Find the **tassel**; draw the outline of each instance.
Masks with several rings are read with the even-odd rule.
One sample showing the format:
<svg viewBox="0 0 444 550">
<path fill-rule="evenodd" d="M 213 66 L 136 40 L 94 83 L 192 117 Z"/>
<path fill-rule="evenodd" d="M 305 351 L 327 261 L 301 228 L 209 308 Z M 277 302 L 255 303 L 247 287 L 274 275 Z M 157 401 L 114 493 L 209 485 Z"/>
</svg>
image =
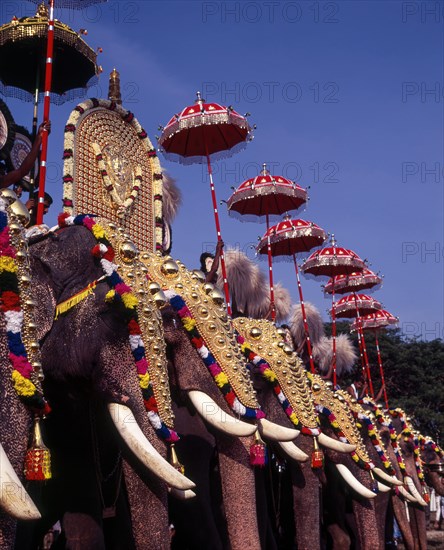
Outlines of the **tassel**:
<svg viewBox="0 0 444 550">
<path fill-rule="evenodd" d="M 430 502 L 430 496 L 427 488 L 424 486 L 422 490 L 422 497 L 427 504 L 431 503 Z"/>
<path fill-rule="evenodd" d="M 179 460 L 175 449 L 175 445 L 172 443 L 170 446 L 171 455 L 170 460 L 170 464 L 183 475 L 185 474 L 185 467 L 181 464 Z"/>
<path fill-rule="evenodd" d="M 268 462 L 266 446 L 260 437 L 257 430 L 255 433 L 255 438 L 254 442 L 250 448 L 250 465 L 257 467 L 264 467 Z"/>
<path fill-rule="evenodd" d="M 91 283 L 84 289 L 80 291 L 74 295 L 70 298 L 60 303 L 56 307 L 55 320 L 59 319 L 59 316 L 65 313 L 92 294 L 97 285 L 104 277 L 99 278 L 101 279 L 96 280 Z"/>
<path fill-rule="evenodd" d="M 25 478 L 28 480 L 44 481 L 52 478 L 51 470 L 50 451 L 45 445 L 42 438 L 40 427 L 40 416 L 35 415 L 34 419 L 32 445 L 28 450 L 25 459 Z"/>
<path fill-rule="evenodd" d="M 375 493 L 376 494 L 380 493 L 379 492 L 378 484 L 373 475 L 372 471 L 370 469 L 369 474 L 370 472 L 371 482 L 371 491 Z"/>
<path fill-rule="evenodd" d="M 323 468 L 324 464 L 324 454 L 323 452 L 320 448 L 316 437 L 314 437 L 314 451 L 312 452 L 311 461 L 311 467 L 314 469 L 319 469 Z"/>
</svg>

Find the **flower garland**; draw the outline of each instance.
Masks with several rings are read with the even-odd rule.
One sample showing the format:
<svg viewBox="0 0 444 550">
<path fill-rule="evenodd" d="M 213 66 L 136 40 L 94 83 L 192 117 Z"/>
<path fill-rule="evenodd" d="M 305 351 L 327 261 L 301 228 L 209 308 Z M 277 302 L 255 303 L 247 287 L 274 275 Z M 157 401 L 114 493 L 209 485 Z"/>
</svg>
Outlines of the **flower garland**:
<svg viewBox="0 0 444 550">
<path fill-rule="evenodd" d="M 327 417 L 330 425 L 333 429 L 339 440 L 345 443 L 350 443 L 342 431 L 335 415 L 328 408 L 324 406 L 319 404 L 315 404 L 315 408 L 319 414 L 322 414 Z M 366 462 L 360 458 L 356 451 L 352 451 L 350 454 L 352 458 L 357 464 L 358 466 L 367 471 L 372 470 L 375 466 L 372 461 Z"/>
<path fill-rule="evenodd" d="M 444 452 L 439 445 L 436 444 L 430 437 L 426 437 L 421 434 L 420 434 L 418 439 L 419 439 L 421 447 L 421 451 L 422 450 L 427 446 L 428 446 L 436 453 L 437 453 L 440 458 L 444 458 Z"/>
<path fill-rule="evenodd" d="M 168 442 L 178 441 L 179 437 L 175 431 L 169 429 L 161 420 L 158 414 L 158 407 L 150 380 L 148 363 L 145 353 L 145 348 L 142 339 L 137 310 L 138 300 L 129 286 L 125 283 L 117 272 L 118 266 L 113 263 L 115 252 L 103 228 L 91 217 L 87 215 L 81 215 L 73 217 L 64 212 L 58 219 L 59 228 L 77 225 L 85 227 L 92 232 L 98 243 L 92 250 L 93 256 L 98 257 L 111 289 L 106 296 L 106 301 L 112 303 L 120 303 L 124 306 L 127 319 L 131 352 L 134 358 L 145 407 L 148 413 L 148 417 L 158 436 Z"/>
<path fill-rule="evenodd" d="M 63 199 L 64 212 L 72 215 L 74 207 L 74 174 L 75 170 L 73 154 L 76 130 L 82 117 L 86 111 L 100 107 L 115 112 L 121 116 L 122 120 L 131 125 L 147 152 L 147 156 L 150 160 L 153 176 L 153 196 L 155 227 L 155 242 L 156 250 L 162 251 L 163 229 L 163 215 L 162 198 L 163 192 L 162 177 L 162 169 L 156 151 L 148 137 L 146 132 L 139 123 L 132 112 L 125 109 L 110 100 L 91 98 L 78 105 L 73 109 L 65 127 L 64 147 L 63 158 L 64 163 L 63 172 L 63 182 L 64 186 Z M 142 183 L 142 176 L 138 182 L 136 174 L 136 181 L 131 194 L 134 198 L 130 199 L 132 203 L 138 191 L 134 188 Z"/>
<path fill-rule="evenodd" d="M 22 334 L 24 315 L 21 304 L 18 276 L 18 268 L 16 260 L 16 250 L 12 244 L 6 209 L 6 202 L 0 198 L 0 309 L 4 313 L 10 362 L 12 367 L 11 375 L 14 388 L 22 402 L 32 410 L 41 415 L 50 413 L 50 408 L 43 395 L 40 383 L 34 370 L 29 361 Z"/>
<path fill-rule="evenodd" d="M 395 454 L 397 461 L 398 465 L 403 476 L 403 477 L 407 476 L 405 463 L 398 442 L 396 431 L 391 421 L 384 415 L 382 410 L 376 406 L 376 405 L 370 398 L 364 397 L 362 402 L 371 407 L 373 413 L 374 413 L 378 423 L 385 427 L 389 429 L 391 445 Z"/>
<path fill-rule="evenodd" d="M 225 400 L 231 409 L 237 414 L 245 418 L 256 419 L 264 418 L 265 414 L 259 409 L 254 409 L 243 405 L 237 397 L 226 375 L 222 370 L 200 334 L 196 326 L 196 322 L 191 312 L 182 297 L 171 290 L 166 290 L 165 293 L 171 305 L 179 316 L 183 325 L 192 344 L 199 354 L 218 387 L 220 388 Z"/>
<path fill-rule="evenodd" d="M 249 345 L 239 333 L 236 333 L 237 340 L 241 347 L 242 352 L 248 362 L 247 365 L 252 364 L 256 367 L 265 380 L 266 380 L 271 384 L 273 391 L 277 397 L 279 402 L 287 416 L 296 428 L 301 430 L 305 435 L 318 436 L 320 433 L 320 429 L 316 428 L 315 429 L 304 426 L 301 423 L 290 403 L 283 392 L 278 380 L 275 372 L 265 360 L 255 353 L 252 350 Z"/>
<path fill-rule="evenodd" d="M 119 196 L 110 178 L 104 161 L 102 151 L 99 144 L 93 143 L 92 145 L 102 178 L 102 181 L 105 189 L 110 195 L 115 204 L 118 205 L 117 215 L 120 219 L 124 217 L 128 208 L 133 204 L 138 195 L 142 181 L 142 172 L 139 165 L 137 165 L 135 170 L 136 174 L 134 179 L 135 183 L 134 183 L 129 197 L 123 201 Z"/>
<path fill-rule="evenodd" d="M 390 476 L 396 475 L 396 472 L 393 467 L 389 458 L 386 456 L 384 447 L 382 442 L 379 438 L 376 428 L 369 417 L 361 413 L 358 413 L 359 420 L 363 421 L 366 426 L 369 437 L 384 466 Z"/>
</svg>

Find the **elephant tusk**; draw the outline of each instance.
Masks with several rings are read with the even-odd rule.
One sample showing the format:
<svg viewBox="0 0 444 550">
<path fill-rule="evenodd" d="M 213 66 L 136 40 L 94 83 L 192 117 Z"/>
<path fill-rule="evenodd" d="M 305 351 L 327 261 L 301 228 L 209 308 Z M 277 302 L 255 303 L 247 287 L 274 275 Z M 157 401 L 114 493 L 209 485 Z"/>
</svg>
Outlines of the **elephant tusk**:
<svg viewBox="0 0 444 550">
<path fill-rule="evenodd" d="M 195 497 L 196 497 L 196 493 L 193 491 L 188 489 L 186 490 L 181 490 L 174 488 L 169 488 L 168 491 L 171 495 L 179 500 L 186 501 L 184 500 L 189 500 Z"/>
<path fill-rule="evenodd" d="M 421 506 L 427 506 L 427 504 L 424 500 L 414 484 L 414 483 L 411 477 L 407 476 L 405 476 L 404 480 L 409 490 L 412 495 Z"/>
<path fill-rule="evenodd" d="M 338 471 L 343 478 L 350 487 L 361 496 L 368 499 L 372 499 L 376 497 L 375 493 L 363 485 L 352 473 L 344 464 L 335 464 Z"/>
<path fill-rule="evenodd" d="M 264 418 L 258 420 L 258 427 L 260 434 L 263 438 L 271 440 L 271 441 L 286 442 L 292 441 L 297 438 L 300 433 L 300 431 L 293 428 L 288 428 L 272 422 Z"/>
<path fill-rule="evenodd" d="M 36 520 L 41 518 L 39 511 L 23 486 L 12 466 L 2 446 L 0 444 L 0 507 L 7 513 L 17 519 L 22 520 Z"/>
<path fill-rule="evenodd" d="M 386 473 L 381 469 L 379 467 L 375 467 L 372 471 L 383 481 L 391 485 L 401 486 L 404 484 L 394 476 L 391 476 Z"/>
<path fill-rule="evenodd" d="M 386 485 L 385 484 L 378 481 L 377 482 L 378 491 L 382 493 L 386 493 L 391 491 L 391 487 Z"/>
<path fill-rule="evenodd" d="M 169 485 L 175 488 L 183 490 L 195 488 L 195 484 L 179 472 L 164 459 L 155 449 L 145 436 L 138 424 L 131 410 L 126 406 L 116 403 L 109 403 L 108 408 L 112 419 L 119 433 L 130 449 L 139 460 L 152 472 Z"/>
<path fill-rule="evenodd" d="M 417 503 L 417 500 L 406 490 L 404 486 L 400 487 L 397 488 L 399 492 L 404 499 L 408 501 L 413 503 Z"/>
<path fill-rule="evenodd" d="M 343 453 L 350 453 L 356 449 L 356 445 L 351 444 L 340 441 L 332 438 L 322 433 L 320 433 L 318 437 L 318 441 L 323 447 L 328 448 L 335 451 Z"/>
<path fill-rule="evenodd" d="M 198 414 L 212 426 L 225 434 L 238 437 L 244 437 L 251 436 L 256 430 L 256 425 L 250 424 L 238 419 L 223 411 L 212 398 L 203 392 L 195 390 L 190 390 L 188 395 Z"/>
<path fill-rule="evenodd" d="M 305 462 L 308 460 L 309 456 L 299 448 L 295 444 L 291 442 L 287 442 L 279 441 L 278 444 L 286 455 L 295 461 L 300 462 Z"/>
</svg>

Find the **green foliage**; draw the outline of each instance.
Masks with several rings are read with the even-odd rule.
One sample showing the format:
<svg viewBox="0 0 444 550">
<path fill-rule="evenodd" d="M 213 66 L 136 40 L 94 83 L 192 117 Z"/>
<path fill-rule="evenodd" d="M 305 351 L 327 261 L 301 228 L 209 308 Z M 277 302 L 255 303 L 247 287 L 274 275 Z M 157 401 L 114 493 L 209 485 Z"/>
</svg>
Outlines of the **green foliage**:
<svg viewBox="0 0 444 550">
<path fill-rule="evenodd" d="M 390 408 L 401 407 L 411 417 L 415 426 L 425 435 L 430 435 L 435 441 L 440 439 L 441 446 L 444 442 L 444 342 L 440 339 L 425 341 L 404 338 L 398 328 L 379 332 L 378 336 Z M 381 387 L 381 381 L 376 350 L 374 333 L 366 331 L 365 336 L 366 346 L 375 391 L 376 395 Z M 337 325 L 337 333 L 349 333 L 349 323 L 341 322 Z M 331 324 L 326 324 L 326 333 L 331 336 Z M 358 342 L 356 334 L 351 336 L 358 350 Z M 340 385 L 347 385 L 350 380 L 343 380 Z"/>
</svg>

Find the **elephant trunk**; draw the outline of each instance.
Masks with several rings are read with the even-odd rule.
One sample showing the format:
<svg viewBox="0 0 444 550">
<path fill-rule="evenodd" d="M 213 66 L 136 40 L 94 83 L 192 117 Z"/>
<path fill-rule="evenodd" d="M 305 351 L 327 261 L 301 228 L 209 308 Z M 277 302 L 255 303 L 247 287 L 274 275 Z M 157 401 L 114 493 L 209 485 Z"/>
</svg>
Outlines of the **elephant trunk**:
<svg viewBox="0 0 444 550">
<path fill-rule="evenodd" d="M 246 548 L 257 549 L 261 547 L 259 536 L 256 508 L 255 475 L 249 463 L 249 449 L 250 441 L 244 438 L 236 439 L 222 438 L 218 446 L 220 471 L 222 483 L 222 490 L 229 536 L 232 550 L 242 550 Z"/>
</svg>

